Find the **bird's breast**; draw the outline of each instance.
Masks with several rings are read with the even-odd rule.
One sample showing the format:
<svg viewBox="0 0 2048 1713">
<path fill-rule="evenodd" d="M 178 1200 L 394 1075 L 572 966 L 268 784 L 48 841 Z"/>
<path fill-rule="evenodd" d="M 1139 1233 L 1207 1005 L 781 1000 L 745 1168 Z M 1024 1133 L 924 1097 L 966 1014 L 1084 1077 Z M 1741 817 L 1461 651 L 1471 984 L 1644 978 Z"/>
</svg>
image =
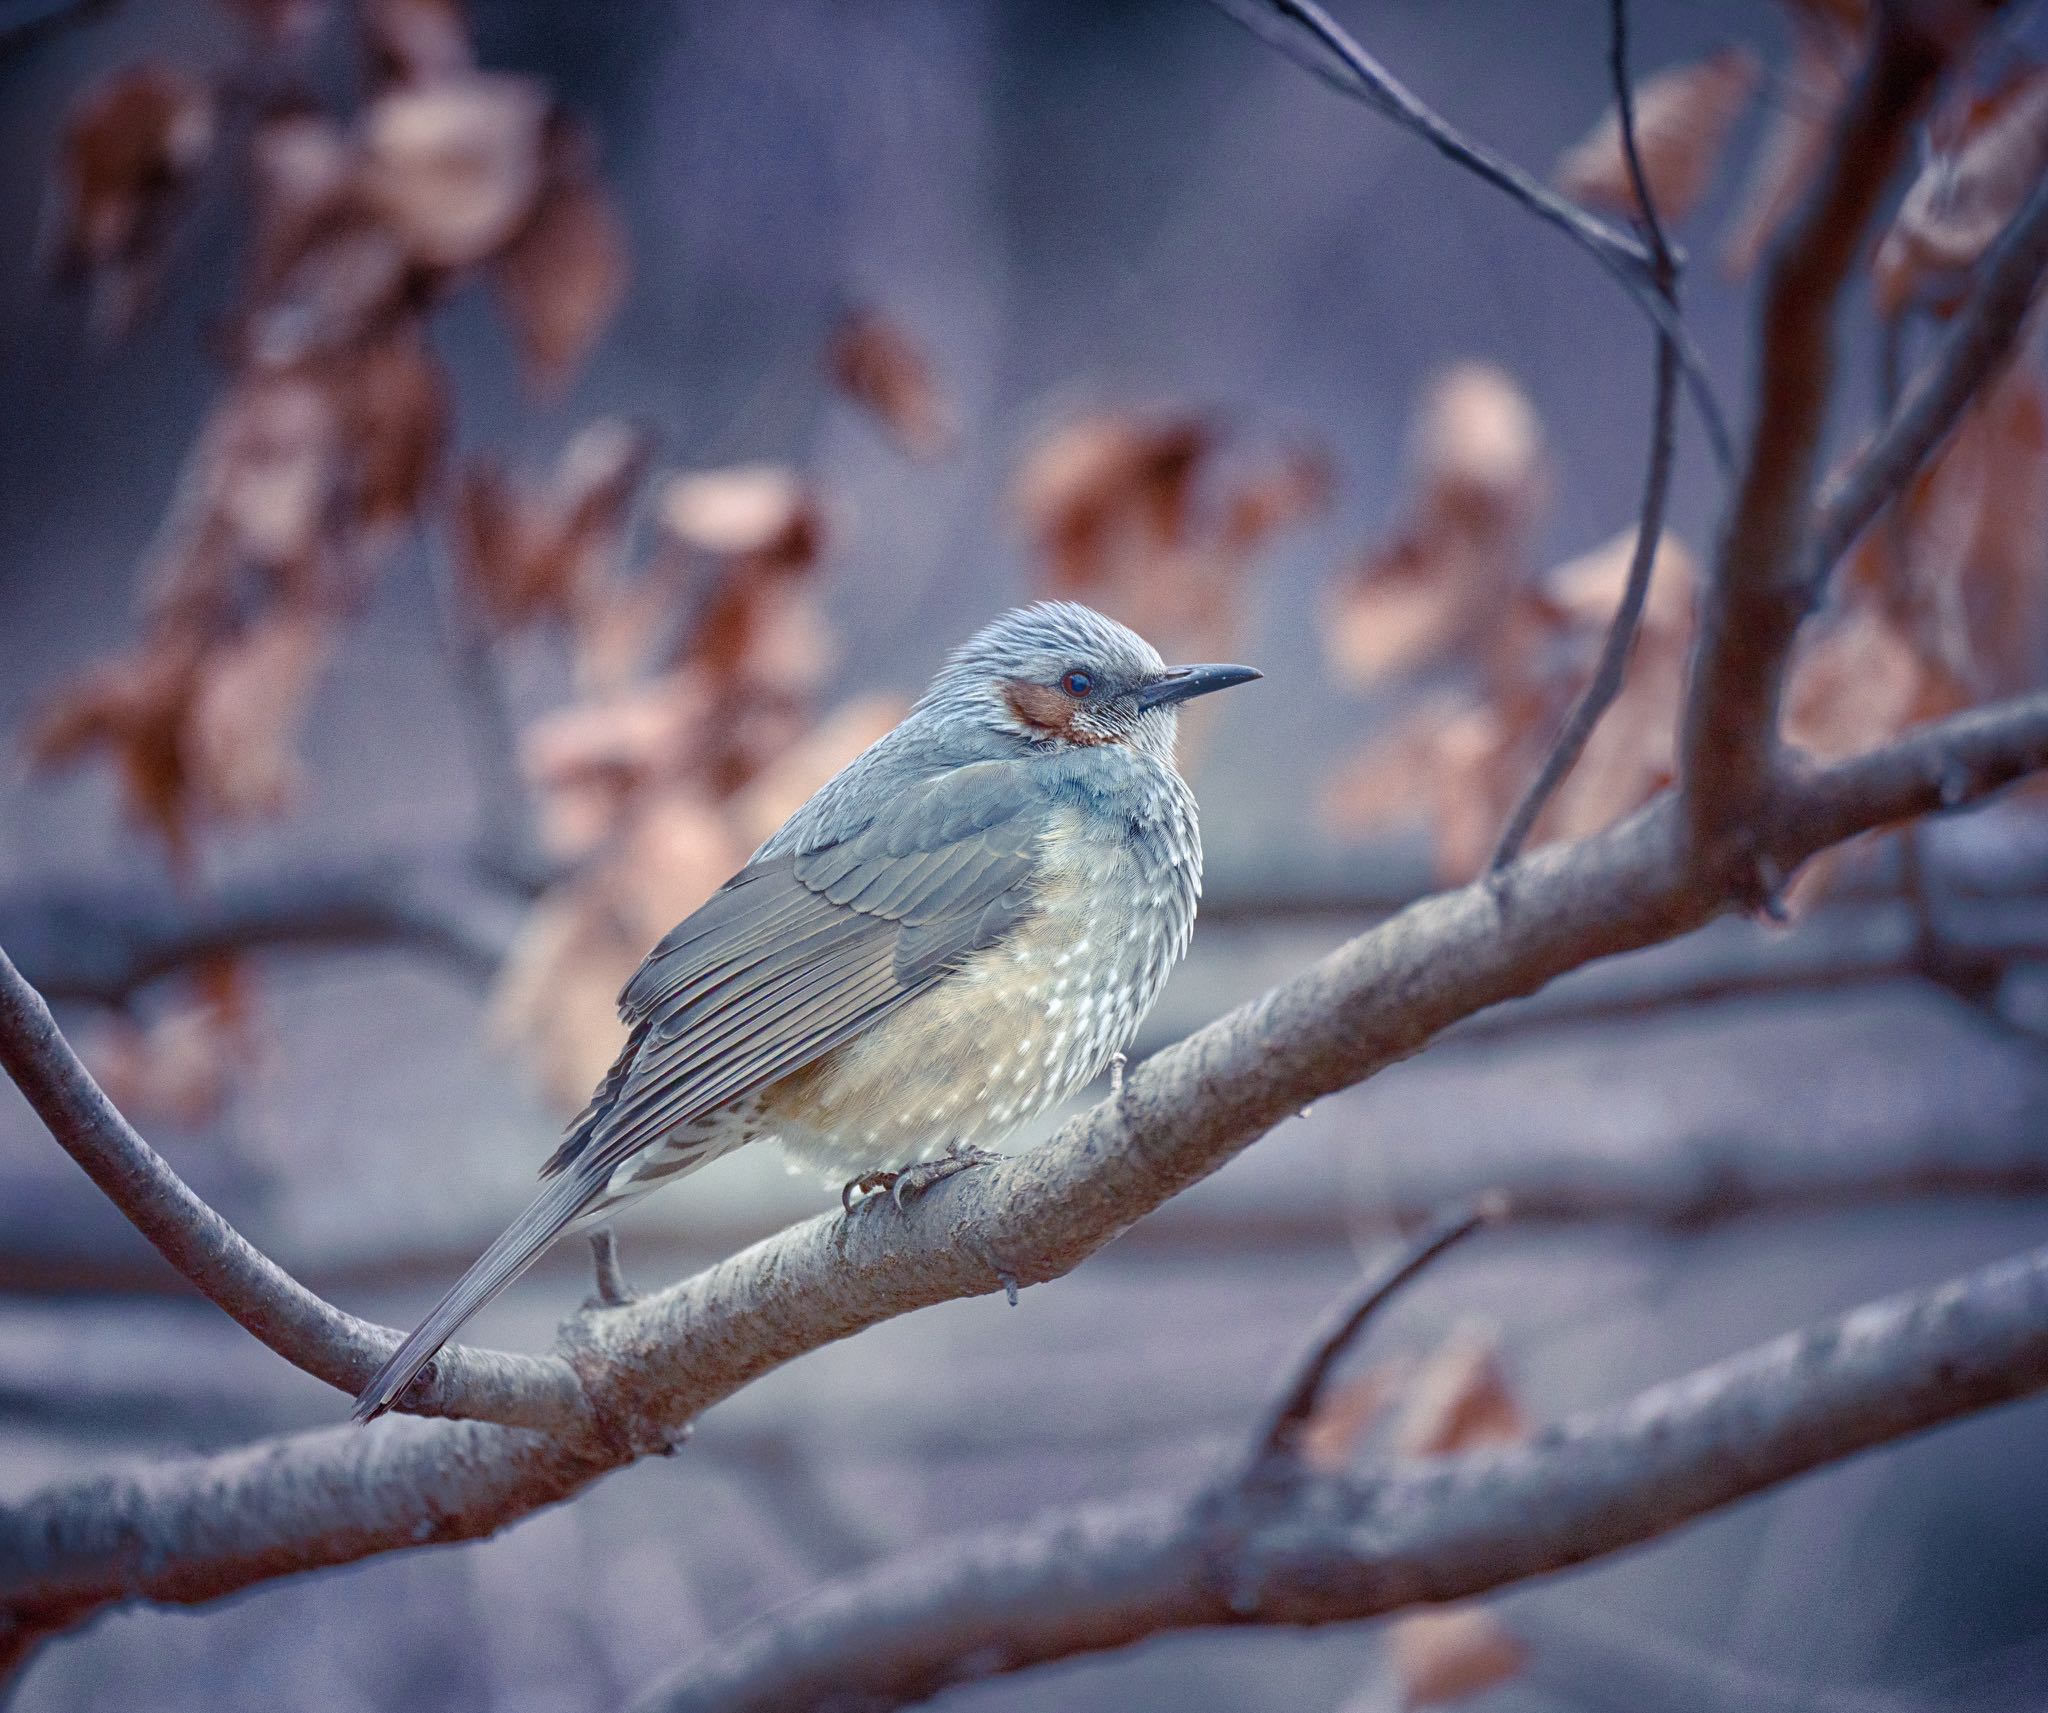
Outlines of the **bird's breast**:
<svg viewBox="0 0 2048 1713">
<path fill-rule="evenodd" d="M 1131 1040 L 1188 941 L 1199 884 L 1199 847 L 1189 829 L 1183 841 L 1134 842 L 1074 815 L 1055 817 L 1048 831 L 1036 908 L 1008 936 L 972 956 L 868 1032 L 764 1092 L 764 1116 L 794 1153 L 839 1173 L 896 1167 L 958 1143 L 993 1142 L 1089 1081 Z"/>
</svg>

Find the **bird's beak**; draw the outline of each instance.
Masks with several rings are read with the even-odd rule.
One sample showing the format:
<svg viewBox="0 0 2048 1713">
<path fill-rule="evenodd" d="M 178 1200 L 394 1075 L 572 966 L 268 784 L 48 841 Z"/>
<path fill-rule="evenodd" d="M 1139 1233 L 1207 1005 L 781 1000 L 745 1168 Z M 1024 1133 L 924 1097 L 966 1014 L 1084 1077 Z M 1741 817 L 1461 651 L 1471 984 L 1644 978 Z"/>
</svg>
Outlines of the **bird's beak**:
<svg viewBox="0 0 2048 1713">
<path fill-rule="evenodd" d="M 1248 666 L 1228 664 L 1204 664 L 1172 667 L 1137 690 L 1136 697 L 1140 706 L 1147 709 L 1169 705 L 1259 679 L 1264 674 Z"/>
</svg>

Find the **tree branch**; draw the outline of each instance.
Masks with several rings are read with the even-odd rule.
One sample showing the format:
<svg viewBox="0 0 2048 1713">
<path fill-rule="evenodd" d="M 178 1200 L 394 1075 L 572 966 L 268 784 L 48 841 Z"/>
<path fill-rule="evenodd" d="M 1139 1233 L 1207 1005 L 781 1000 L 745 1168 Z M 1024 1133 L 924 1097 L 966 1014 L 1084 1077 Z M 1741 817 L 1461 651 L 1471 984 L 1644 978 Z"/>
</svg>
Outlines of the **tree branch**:
<svg viewBox="0 0 2048 1713">
<path fill-rule="evenodd" d="M 303 1287 L 210 1208 L 124 1120 L 65 1041 L 41 998 L 0 949 L 0 1062 L 62 1146 L 173 1267 L 266 1346 L 312 1376 L 346 1391 L 363 1384 L 398 1342 L 398 1335 L 340 1311 Z M 589 1414 L 576 1374 L 560 1361 L 464 1349 L 443 1363 L 425 1413 L 483 1414 L 500 1421 L 559 1430 L 586 1427 Z"/>
<path fill-rule="evenodd" d="M 298 1437 L 155 1474 L 128 1499 L 109 1500 L 106 1483 L 47 1497 L 0 1519 L 0 1607 L 23 1633 L 77 1620 L 117 1599 L 212 1599 L 283 1571 L 489 1532 L 638 1455 L 676 1446 L 702 1411 L 790 1359 L 920 1306 L 1059 1276 L 1302 1107 L 1410 1055 L 1454 1022 L 1598 957 L 1676 936 L 1728 908 L 1729 895 L 1683 853 L 1681 807 L 1670 794 L 1606 833 L 1524 857 L 1508 899 L 1479 884 L 1421 901 L 1130 1073 L 1120 1098 L 1087 1111 L 1031 1152 L 947 1181 L 903 1215 L 885 1202 L 799 1223 L 636 1305 L 579 1315 L 564 1329 L 564 1359 L 582 1388 L 577 1411 L 561 1363 L 448 1351 L 427 1407 L 561 1423 L 545 1442 L 517 1428 L 446 1422 Z M 14 978 L 0 1020 L 5 1064 L 54 1133 L 173 1262 L 277 1349 L 350 1392 L 393 1335 L 342 1326 L 177 1182 L 82 1075 L 43 1010 Z M 1780 795 L 1762 844 L 1788 871 L 1827 840 L 1985 792 L 2048 759 L 2048 695 L 1931 726 L 1889 751 L 1813 774 Z M 1961 772 L 1938 764 L 1948 745 Z"/>
<path fill-rule="evenodd" d="M 796 1713 L 803 1708 L 887 1709 L 922 1700 L 946 1687 L 1183 1629 L 1244 1624 L 1315 1625 L 1376 1617 L 1414 1604 L 1466 1598 L 1637 1544 L 1813 1468 L 2048 1387 L 2048 1249 L 1927 1290 L 1874 1303 L 1600 1410 L 1570 1418 L 1521 1445 L 1425 1460 L 1379 1462 L 1360 1471 L 1247 1482 L 1236 1469 L 1188 1499 L 1161 1494 L 1051 1512 L 1025 1527 L 894 1560 L 779 1609 L 653 1688 L 635 1704 L 638 1713 Z"/>
<path fill-rule="evenodd" d="M 1589 682 L 1569 714 L 1535 778 L 1511 814 L 1490 861 L 1494 872 L 1513 863 L 1547 803 L 1578 761 L 1595 728 L 1622 689 L 1649 590 L 1663 526 L 1673 464 L 1679 349 L 1675 338 L 1661 330 L 1656 335 L 1650 451 L 1636 538 L 1623 593 Z M 1665 237 L 1639 153 L 1632 86 L 1627 65 L 1627 0 L 1612 0 L 1610 65 L 1624 155 L 1649 246 L 1651 280 L 1674 316 L 1679 313 L 1676 290 L 1679 267 Z"/>
<path fill-rule="evenodd" d="M 479 983 L 494 975 L 511 943 L 520 910 L 518 902 L 478 887 L 462 861 L 392 856 L 227 881 L 196 898 L 159 882 L 22 890 L 0 899 L 0 945 L 9 946 L 26 979 L 51 1000 L 121 1005 L 142 986 L 220 952 L 278 946 L 403 945 L 427 951 Z"/>
<path fill-rule="evenodd" d="M 1803 575 L 1813 529 L 1810 507 L 1835 374 L 1834 327 L 1839 299 L 1916 120 L 1946 62 L 1941 46 L 1891 5 L 1878 5 L 1871 56 L 1849 97 L 1820 180 L 1771 262 L 1760 317 L 1761 350 L 1754 422 L 1732 510 L 1702 602 L 1694 672 L 1682 729 L 1681 762 L 1691 839 L 1704 860 L 1748 863 L 1759 813 L 1777 761 L 1777 716 L 1783 674 L 1795 632 L 1807 609 Z"/>
<path fill-rule="evenodd" d="M 1253 1465 L 1289 1462 L 1295 1457 L 1301 1436 L 1315 1413 L 1332 1369 L 1382 1307 L 1439 1257 L 1484 1226 L 1505 1219 L 1508 1210 L 1505 1198 L 1491 1195 L 1475 1207 L 1440 1216 L 1393 1255 L 1371 1275 L 1354 1300 L 1344 1305 L 1313 1335 L 1291 1378 L 1254 1440 Z"/>
</svg>

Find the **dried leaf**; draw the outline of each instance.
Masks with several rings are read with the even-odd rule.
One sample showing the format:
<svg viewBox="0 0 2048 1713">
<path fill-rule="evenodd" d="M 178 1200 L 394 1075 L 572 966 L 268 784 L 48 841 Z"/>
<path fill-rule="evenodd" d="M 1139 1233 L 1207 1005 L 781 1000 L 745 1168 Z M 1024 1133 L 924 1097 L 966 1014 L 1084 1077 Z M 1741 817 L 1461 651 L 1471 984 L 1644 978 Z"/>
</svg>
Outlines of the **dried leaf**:
<svg viewBox="0 0 2048 1713">
<path fill-rule="evenodd" d="M 1058 595 L 1085 594 L 1115 579 L 1117 558 L 1130 553 L 1153 554 L 1181 547 L 1188 537 L 1195 475 L 1214 445 L 1214 434 L 1205 421 L 1186 415 L 1152 420 L 1132 416 L 1104 415 L 1076 420 L 1048 436 L 1029 453 L 1013 483 L 1011 499 L 1047 571 L 1046 592 Z"/>
<path fill-rule="evenodd" d="M 1413 1365 L 1405 1360 L 1391 1359 L 1372 1365 L 1351 1378 L 1324 1389 L 1314 1413 L 1301 1432 L 1297 1448 L 1301 1460 L 1309 1469 L 1338 1473 L 1350 1465 L 1369 1431 L 1412 1379 Z"/>
<path fill-rule="evenodd" d="M 476 264 L 499 252 L 532 216 L 543 182 L 542 156 L 550 103 L 543 89 L 531 79 L 504 74 L 472 73 L 394 89 L 379 97 L 364 116 L 360 191 L 413 257 L 424 266 L 446 269 Z"/>
<path fill-rule="evenodd" d="M 152 299 L 165 247 L 184 195 L 211 151 L 217 123 L 212 92 L 199 78 L 163 64 L 144 64 L 112 75 L 81 96 L 68 118 L 58 164 L 52 260 L 58 279 L 91 286 L 95 319 L 104 333 L 124 333 Z"/>
<path fill-rule="evenodd" d="M 1944 676 L 1934 669 L 1897 622 L 1870 599 L 1853 601 L 1829 626 L 1800 647 L 1787 688 L 1785 723 L 1787 738 L 1825 762 L 1840 760 L 1865 752 L 1920 721 L 1955 709 L 1961 702 Z"/>
<path fill-rule="evenodd" d="M 1944 311 L 1956 307 L 1966 293 L 1971 272 L 2048 169 L 2048 69 L 2034 69 L 2005 82 L 1987 95 L 1969 96 L 1934 125 L 1935 147 L 1908 191 L 1875 257 L 1877 298 L 1882 312 L 1893 316 L 1909 303 L 1922 303 Z"/>
<path fill-rule="evenodd" d="M 84 1041 L 84 1056 L 98 1083 L 124 1116 L 140 1124 L 202 1125 L 218 1117 L 255 1051 L 245 979 L 237 961 L 220 956 L 202 964 L 195 976 L 146 1022 L 119 1015 L 96 1027 Z"/>
<path fill-rule="evenodd" d="M 496 277 L 499 293 L 516 340 L 529 386 L 544 396 L 557 396 L 574 377 L 613 318 L 626 293 L 629 266 L 622 224 L 604 187 L 590 176 L 565 176 L 554 179 L 542 195 L 531 219 L 498 259 Z"/>
<path fill-rule="evenodd" d="M 1658 73 L 1642 81 L 1633 94 L 1638 150 L 1649 191 L 1661 219 L 1682 221 L 1695 207 L 1711 181 L 1732 126 L 1745 107 L 1762 69 L 1753 51 L 1740 45 L 1727 47 L 1703 61 Z M 1561 188 L 1578 200 L 1641 217 L 1624 150 L 1618 111 L 1610 108 L 1590 134 L 1563 156 L 1554 175 Z"/>
<path fill-rule="evenodd" d="M 634 499 L 652 451 L 651 435 L 633 424 L 609 418 L 585 427 L 569 443 L 551 480 L 543 486 L 519 485 L 491 460 L 474 461 L 456 477 L 452 522 L 457 563 L 488 617 L 501 628 L 516 628 L 545 619 L 576 623 L 614 582 Z"/>
<path fill-rule="evenodd" d="M 1221 542 L 1226 554 L 1243 555 L 1261 550 L 1275 535 L 1326 512 L 1335 490 L 1335 473 L 1328 455 L 1318 447 L 1297 447 L 1265 468 L 1254 471 L 1231 487 L 1225 496 L 1220 527 Z"/>
<path fill-rule="evenodd" d="M 613 836 L 634 805 L 654 784 L 686 778 L 704 746 L 699 741 L 709 719 L 713 699 L 701 676 L 678 671 L 647 685 L 580 702 L 536 720 L 522 739 L 522 761 L 540 796 L 542 837 L 552 852 L 573 859 Z"/>
<path fill-rule="evenodd" d="M 1433 663 L 1465 647 L 1498 621 L 1514 591 L 1526 579 L 1529 545 L 1548 494 L 1540 431 L 1533 409 L 1508 376 L 1489 365 L 1466 363 L 1448 370 L 1430 386 L 1412 432 L 1409 479 L 1416 494 L 1404 523 L 1390 541 L 1374 549 L 1332 590 L 1325 605 L 1325 654 L 1341 677 L 1362 685 Z"/>
<path fill-rule="evenodd" d="M 659 506 L 661 524 L 675 543 L 719 557 L 755 556 L 790 565 L 810 565 L 818 552 L 821 520 L 817 502 L 796 473 L 778 465 L 746 465 L 673 477 L 664 487 Z"/>
<path fill-rule="evenodd" d="M 359 222 L 332 225 L 300 251 L 244 316 L 240 341 L 245 359 L 258 366 L 282 368 L 326 356 L 345 354 L 396 318 L 410 282 L 410 261 L 397 239 L 381 225 Z"/>
<path fill-rule="evenodd" d="M 1387 1625 L 1386 1640 L 1391 1664 L 1403 1688 L 1403 1707 L 1410 1708 L 1448 1705 L 1476 1696 L 1519 1674 L 1527 1663 L 1527 1648 L 1484 1609 L 1474 1605 L 1462 1604 L 1403 1613 Z"/>
<path fill-rule="evenodd" d="M 356 353 L 340 375 L 343 435 L 347 450 L 347 504 L 355 529 L 369 533 L 380 550 L 386 539 L 418 524 L 438 475 L 449 430 L 448 390 L 445 375 L 417 323 L 407 321 Z"/>
<path fill-rule="evenodd" d="M 1396 1443 L 1403 1456 L 1426 1457 L 1520 1442 L 1528 1436 L 1529 1426 L 1509 1387 L 1501 1363 L 1497 1333 L 1478 1322 L 1459 1324 L 1417 1372 L 1396 1430 Z"/>
<path fill-rule="evenodd" d="M 30 729 L 26 746 L 32 765 L 42 768 L 69 766 L 96 750 L 107 750 L 115 763 L 127 813 L 162 837 L 175 866 L 189 860 L 192 805 L 185 740 L 186 714 L 196 687 L 204 643 L 198 635 L 184 627 L 159 627 L 132 651 L 88 667 L 50 698 Z"/>
<path fill-rule="evenodd" d="M 834 332 L 827 357 L 834 383 L 847 397 L 874 413 L 908 454 L 931 458 L 948 450 L 958 432 L 951 408 L 940 392 L 924 351 L 901 326 L 872 309 L 849 313 Z"/>
<path fill-rule="evenodd" d="M 324 615 L 280 609 L 254 621 L 242 634 L 209 650 L 203 660 L 189 714 L 188 746 L 192 779 L 206 809 L 224 818 L 239 819 L 280 813 L 299 792 L 304 770 L 295 745 L 333 649 L 331 623 Z"/>
<path fill-rule="evenodd" d="M 378 82 L 425 84 L 454 79 L 473 69 L 474 59 L 466 18 L 459 0 L 367 0 L 363 13 L 364 36 Z"/>
</svg>

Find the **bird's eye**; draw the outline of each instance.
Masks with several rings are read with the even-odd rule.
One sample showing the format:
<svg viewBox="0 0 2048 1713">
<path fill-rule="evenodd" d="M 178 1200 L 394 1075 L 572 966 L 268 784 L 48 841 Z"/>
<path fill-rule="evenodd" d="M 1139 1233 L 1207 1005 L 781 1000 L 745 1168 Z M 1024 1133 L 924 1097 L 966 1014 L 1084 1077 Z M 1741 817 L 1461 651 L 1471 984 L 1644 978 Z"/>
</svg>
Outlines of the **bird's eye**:
<svg viewBox="0 0 2048 1713">
<path fill-rule="evenodd" d="M 1088 673 L 1081 671 L 1070 671 L 1061 679 L 1061 687 L 1067 695 L 1077 700 L 1089 698 L 1094 689 L 1094 681 Z"/>
</svg>

